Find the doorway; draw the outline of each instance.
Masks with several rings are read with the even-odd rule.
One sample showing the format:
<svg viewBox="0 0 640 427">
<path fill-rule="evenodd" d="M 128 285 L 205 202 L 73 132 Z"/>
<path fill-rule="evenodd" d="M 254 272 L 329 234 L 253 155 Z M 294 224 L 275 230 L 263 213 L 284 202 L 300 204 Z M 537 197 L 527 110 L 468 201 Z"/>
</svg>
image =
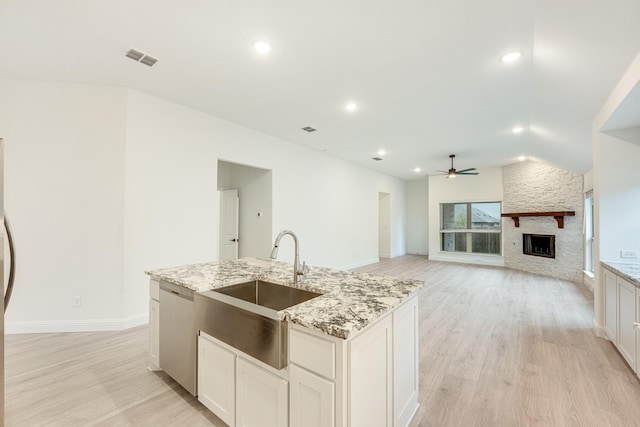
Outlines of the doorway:
<svg viewBox="0 0 640 427">
<path fill-rule="evenodd" d="M 239 257 L 252 257 L 264 259 L 268 259 L 272 243 L 272 171 L 266 169 L 220 160 L 218 162 L 217 185 L 219 201 L 219 260 L 232 259 Z"/>
<path fill-rule="evenodd" d="M 379 192 L 379 213 L 378 217 L 379 221 L 379 228 L 378 232 L 379 240 L 379 258 L 390 258 L 391 249 L 390 248 L 390 193 Z"/>
</svg>

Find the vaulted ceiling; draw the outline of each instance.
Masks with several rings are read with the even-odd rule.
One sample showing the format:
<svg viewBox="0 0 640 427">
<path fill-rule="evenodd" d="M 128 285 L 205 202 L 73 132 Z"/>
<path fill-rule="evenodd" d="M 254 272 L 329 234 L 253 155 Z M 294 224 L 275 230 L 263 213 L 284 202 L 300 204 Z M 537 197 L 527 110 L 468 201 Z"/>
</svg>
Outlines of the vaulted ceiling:
<svg viewBox="0 0 640 427">
<path fill-rule="evenodd" d="M 132 0 L 89 1 L 0 0 L 0 77 L 123 86 L 138 89 L 284 139 L 403 179 L 415 179 L 449 167 L 449 154 L 456 153 L 456 168 L 502 166 L 525 156 L 580 173 L 592 168 L 591 123 L 607 96 L 640 48 L 640 1 L 528 0 L 403 0 L 374 2 L 367 0 L 327 0 L 315 2 L 296 0 L 186 0 L 180 1 Z M 124 56 L 131 47 L 159 59 L 151 68 Z M 522 52 L 521 60 L 508 64 L 500 62 L 501 55 L 514 51 Z M 252 46 L 261 39 L 273 47 L 268 55 L 260 55 Z M 351 101 L 359 107 L 350 113 L 344 107 Z M 372 161 L 379 150 L 385 150 L 382 161 Z M 515 126 L 525 127 L 519 135 L 510 131 Z M 302 130 L 306 125 L 318 130 L 310 133 Z"/>
</svg>

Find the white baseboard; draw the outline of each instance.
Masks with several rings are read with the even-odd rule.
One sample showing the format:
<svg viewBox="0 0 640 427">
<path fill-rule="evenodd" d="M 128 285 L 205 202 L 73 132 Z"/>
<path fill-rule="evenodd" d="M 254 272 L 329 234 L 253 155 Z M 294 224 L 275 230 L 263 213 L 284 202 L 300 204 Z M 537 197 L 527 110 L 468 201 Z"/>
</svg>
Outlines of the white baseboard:
<svg viewBox="0 0 640 427">
<path fill-rule="evenodd" d="M 440 252 L 429 255 L 429 260 L 436 261 L 440 261 L 464 263 L 483 265 L 504 267 L 504 260 L 503 256 L 491 255 L 474 254 L 447 252 Z"/>
<path fill-rule="evenodd" d="M 594 332 L 597 337 L 602 338 L 608 339 L 604 330 L 604 327 L 597 322 L 595 318 L 593 320 L 593 328 Z"/>
<path fill-rule="evenodd" d="M 338 269 L 343 270 L 349 270 L 361 267 L 375 263 L 379 262 L 379 258 L 372 258 L 365 260 L 361 261 L 351 264 L 338 267 Z"/>
<path fill-rule="evenodd" d="M 114 331 L 127 329 L 148 323 L 148 312 L 120 319 L 102 319 L 80 320 L 44 321 L 24 321 L 6 322 L 5 327 L 5 334 L 51 333 L 79 332 Z"/>
<path fill-rule="evenodd" d="M 389 258 L 394 258 L 406 255 L 408 253 L 405 251 L 400 252 L 392 253 Z"/>
</svg>

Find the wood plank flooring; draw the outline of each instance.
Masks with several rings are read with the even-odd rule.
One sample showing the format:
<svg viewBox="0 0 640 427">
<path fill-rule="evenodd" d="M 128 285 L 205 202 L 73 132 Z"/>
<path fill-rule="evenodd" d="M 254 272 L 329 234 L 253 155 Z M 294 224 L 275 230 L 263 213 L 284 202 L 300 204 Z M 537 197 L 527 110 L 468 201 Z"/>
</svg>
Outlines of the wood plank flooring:
<svg viewBox="0 0 640 427">
<path fill-rule="evenodd" d="M 420 409 L 411 427 L 455 426 L 640 426 L 640 383 L 610 343 L 592 333 L 593 304 L 591 294 L 581 286 L 565 281 L 505 269 L 435 262 L 419 256 L 406 256 L 381 262 L 358 270 L 379 274 L 425 280 L 427 284 L 420 294 Z M 141 327 L 119 332 L 21 335 L 6 336 L 6 393 L 5 426 L 225 426 L 222 422 L 162 372 L 151 372 L 146 369 L 147 327 Z"/>
</svg>

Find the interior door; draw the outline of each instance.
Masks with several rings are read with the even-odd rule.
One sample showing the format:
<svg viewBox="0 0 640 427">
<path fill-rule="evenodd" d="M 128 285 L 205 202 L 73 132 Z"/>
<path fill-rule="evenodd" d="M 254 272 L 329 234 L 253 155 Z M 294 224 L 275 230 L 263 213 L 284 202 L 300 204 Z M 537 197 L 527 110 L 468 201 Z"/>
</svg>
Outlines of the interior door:
<svg viewBox="0 0 640 427">
<path fill-rule="evenodd" d="M 239 219 L 239 204 L 238 189 L 221 191 L 220 206 L 220 218 L 221 222 L 220 229 L 220 261 L 225 260 L 238 258 L 238 253 L 239 241 L 238 237 Z"/>
</svg>

